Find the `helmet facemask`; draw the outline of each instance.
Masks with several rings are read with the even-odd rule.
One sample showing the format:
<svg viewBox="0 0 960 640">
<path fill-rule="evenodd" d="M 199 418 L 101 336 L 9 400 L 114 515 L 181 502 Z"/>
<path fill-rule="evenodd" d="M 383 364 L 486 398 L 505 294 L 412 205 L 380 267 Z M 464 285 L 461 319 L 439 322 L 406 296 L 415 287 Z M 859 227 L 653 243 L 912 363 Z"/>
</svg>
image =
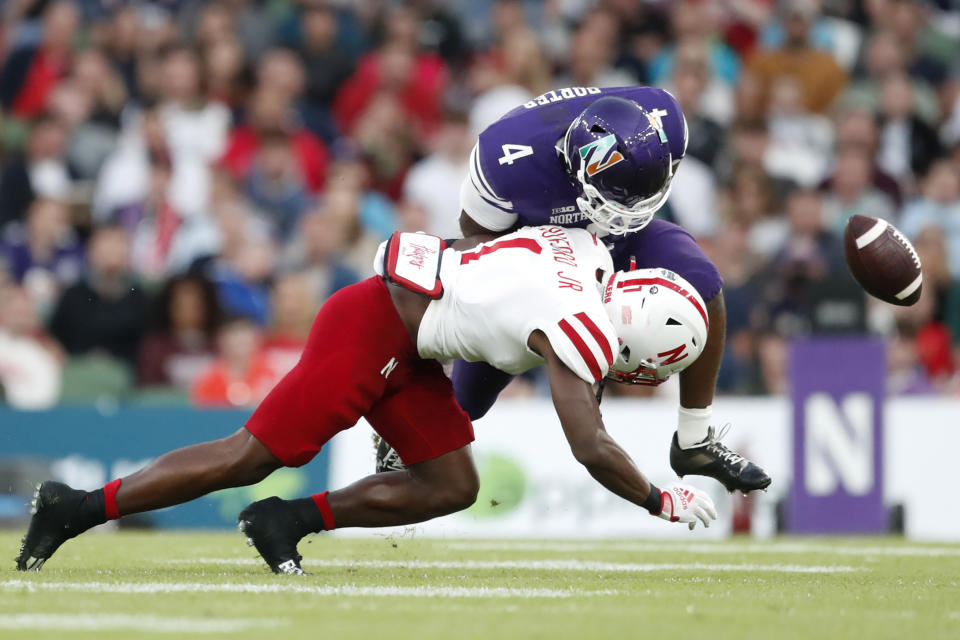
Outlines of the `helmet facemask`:
<svg viewBox="0 0 960 640">
<path fill-rule="evenodd" d="M 660 208 L 665 204 L 672 188 L 673 168 L 672 158 L 667 150 L 669 161 L 669 171 L 665 182 L 657 192 L 631 205 L 627 205 L 603 195 L 597 187 L 590 182 L 586 172 L 586 163 L 579 157 L 575 162 L 570 158 L 569 145 L 571 133 L 582 122 L 579 116 L 569 126 L 564 136 L 561 150 L 568 168 L 577 167 L 573 177 L 582 194 L 576 201 L 580 211 L 600 229 L 611 235 L 623 235 L 641 230 L 651 222 Z"/>
</svg>

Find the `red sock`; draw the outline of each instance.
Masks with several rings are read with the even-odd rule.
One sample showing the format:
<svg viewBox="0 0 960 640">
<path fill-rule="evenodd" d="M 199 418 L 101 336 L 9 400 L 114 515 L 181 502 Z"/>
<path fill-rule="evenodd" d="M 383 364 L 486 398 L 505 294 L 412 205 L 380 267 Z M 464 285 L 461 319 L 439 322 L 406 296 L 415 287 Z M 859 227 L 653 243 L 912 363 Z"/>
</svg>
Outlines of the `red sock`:
<svg viewBox="0 0 960 640">
<path fill-rule="evenodd" d="M 312 495 L 311 497 L 319 510 L 324 523 L 324 529 L 328 531 L 333 530 L 335 527 L 334 517 L 327 498 L 329 492 L 327 491 L 322 493 Z"/>
<path fill-rule="evenodd" d="M 105 516 L 108 521 L 118 519 L 120 516 L 116 502 L 116 494 L 121 484 L 121 480 L 119 478 L 108 483 L 103 487 L 104 495 Z"/>
</svg>

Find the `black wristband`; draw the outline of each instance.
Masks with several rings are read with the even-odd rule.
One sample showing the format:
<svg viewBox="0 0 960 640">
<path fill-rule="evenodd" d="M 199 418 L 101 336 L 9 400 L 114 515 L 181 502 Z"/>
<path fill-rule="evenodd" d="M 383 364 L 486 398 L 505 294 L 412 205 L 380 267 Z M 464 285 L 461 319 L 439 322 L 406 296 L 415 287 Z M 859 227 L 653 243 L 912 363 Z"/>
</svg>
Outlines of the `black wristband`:
<svg viewBox="0 0 960 640">
<path fill-rule="evenodd" d="M 649 511 L 650 514 L 656 516 L 662 512 L 662 500 L 661 491 L 656 486 L 649 482 L 650 492 L 648 496 L 644 501 L 641 506 Z"/>
</svg>

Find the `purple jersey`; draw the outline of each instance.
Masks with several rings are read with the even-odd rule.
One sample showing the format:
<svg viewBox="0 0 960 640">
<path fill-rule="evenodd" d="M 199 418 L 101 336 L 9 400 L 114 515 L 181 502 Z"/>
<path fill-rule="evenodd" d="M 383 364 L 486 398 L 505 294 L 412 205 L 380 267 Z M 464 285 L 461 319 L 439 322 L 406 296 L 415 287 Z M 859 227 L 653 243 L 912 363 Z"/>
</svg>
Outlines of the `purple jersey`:
<svg viewBox="0 0 960 640">
<path fill-rule="evenodd" d="M 482 132 L 470 158 L 470 170 L 461 190 L 461 208 L 477 223 L 493 231 L 503 231 L 512 227 L 552 224 L 573 227 L 586 227 L 591 223 L 578 209 L 576 202 L 579 192 L 564 166 L 559 144 L 571 123 L 588 106 L 600 97 L 615 96 L 630 99 L 643 106 L 658 123 L 666 135 L 674 167 L 684 156 L 686 145 L 686 123 L 678 103 L 667 91 L 648 87 L 623 87 L 606 89 L 574 87 L 549 92 L 512 110 Z"/>
<path fill-rule="evenodd" d="M 629 269 L 630 258 L 635 256 L 638 268 L 662 267 L 675 271 L 696 287 L 706 301 L 712 299 L 723 285 L 719 273 L 689 234 L 677 226 L 661 220 L 655 220 L 643 230 L 623 236 L 604 235 L 580 212 L 576 202 L 580 191 L 566 171 L 558 145 L 570 124 L 585 108 L 600 97 L 617 96 L 635 101 L 658 120 L 670 146 L 674 169 L 684 155 L 687 142 L 687 126 L 680 106 L 667 91 L 649 87 L 622 87 L 606 89 L 575 87 L 551 91 L 512 110 L 482 132 L 471 154 L 469 172 L 461 187 L 461 209 L 476 222 L 491 231 L 504 231 L 515 227 L 551 224 L 569 227 L 584 227 L 596 232 L 609 245 L 616 269 Z"/>
</svg>

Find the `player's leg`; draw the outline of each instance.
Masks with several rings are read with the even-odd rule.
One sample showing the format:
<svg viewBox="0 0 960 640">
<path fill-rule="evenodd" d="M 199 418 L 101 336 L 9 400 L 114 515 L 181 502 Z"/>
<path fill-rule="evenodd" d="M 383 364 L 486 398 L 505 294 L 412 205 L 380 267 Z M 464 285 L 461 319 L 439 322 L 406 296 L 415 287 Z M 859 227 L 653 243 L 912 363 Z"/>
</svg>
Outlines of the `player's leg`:
<svg viewBox="0 0 960 640">
<path fill-rule="evenodd" d="M 457 402 L 466 412 L 472 421 L 478 420 L 484 416 L 493 405 L 499 395 L 513 379 L 513 375 L 504 372 L 484 362 L 468 362 L 459 360 L 455 361 L 451 377 Z"/>
<path fill-rule="evenodd" d="M 468 445 L 433 459 L 412 465 L 405 470 L 370 475 L 342 489 L 293 500 L 272 497 L 252 503 L 239 514 L 240 528 L 275 573 L 302 573 L 297 545 L 302 538 L 310 533 L 347 527 L 380 527 L 413 524 L 466 509 L 475 501 L 480 484 Z"/>
<path fill-rule="evenodd" d="M 479 481 L 468 445 L 434 459 L 411 465 L 404 471 L 382 473 L 368 476 L 343 489 L 329 492 L 327 498 L 336 527 L 379 527 L 412 524 L 463 510 L 474 503 L 479 487 Z"/>
<path fill-rule="evenodd" d="M 181 504 L 218 490 L 255 484 L 283 465 L 270 451 L 244 427 L 234 434 L 222 439 L 190 446 L 167 453 L 133 474 L 122 479 L 120 486 L 116 493 L 116 508 L 119 515 L 127 515 Z"/>
<path fill-rule="evenodd" d="M 388 358 L 382 348 L 401 357 L 416 352 L 405 328 L 397 315 L 383 282 L 372 278 L 337 292 L 318 313 L 301 361 L 275 387 L 256 410 L 244 428 L 228 438 L 189 447 L 168 453 L 133 475 L 112 482 L 96 492 L 77 491 L 60 483 L 48 482 L 39 488 L 35 512 L 16 563 L 20 569 L 38 568 L 65 541 L 102 522 L 123 515 L 182 503 L 218 489 L 255 483 L 280 466 L 299 466 L 308 462 L 335 433 L 354 424 L 383 394 L 386 379 L 378 372 Z M 352 371 L 363 372 L 353 376 L 343 374 Z M 382 322 L 369 322 L 368 315 Z"/>
<path fill-rule="evenodd" d="M 62 483 L 50 481 L 42 483 L 36 493 L 33 517 L 17 558 L 17 569 L 40 569 L 44 563 L 65 541 L 82 533 L 92 527 L 124 515 L 181 504 L 216 490 L 257 483 L 283 464 L 245 429 L 241 429 L 232 435 L 222 439 L 190 446 L 167 453 L 132 475 L 112 481 L 102 488 L 92 492 L 74 489 Z"/>
<path fill-rule="evenodd" d="M 474 437 L 470 420 L 455 401 L 451 384 L 436 361 L 418 361 L 414 366 L 396 373 L 405 384 L 400 390 L 379 400 L 366 416 L 375 430 L 394 447 L 409 466 L 403 470 L 376 474 L 362 479 L 345 488 L 295 500 L 272 498 L 254 503 L 240 514 L 241 528 L 275 572 L 300 573 L 300 558 L 295 546 L 306 533 L 345 527 L 376 527 L 412 524 L 461 510 L 473 503 L 479 487 L 477 475 L 468 446 Z"/>
</svg>

